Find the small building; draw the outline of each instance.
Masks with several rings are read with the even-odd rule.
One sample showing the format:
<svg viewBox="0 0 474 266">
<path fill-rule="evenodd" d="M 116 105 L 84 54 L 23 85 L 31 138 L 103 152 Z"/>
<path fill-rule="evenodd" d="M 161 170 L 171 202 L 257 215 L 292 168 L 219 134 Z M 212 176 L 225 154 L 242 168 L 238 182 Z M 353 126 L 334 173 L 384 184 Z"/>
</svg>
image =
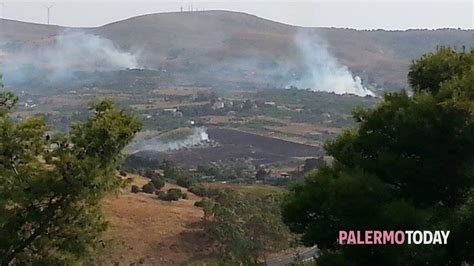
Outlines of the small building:
<svg viewBox="0 0 474 266">
<path fill-rule="evenodd" d="M 172 113 L 176 113 L 177 112 L 177 108 L 167 108 L 162 110 L 165 112 Z"/>
<path fill-rule="evenodd" d="M 281 172 L 280 175 L 281 178 L 290 178 L 290 174 L 286 172 Z"/>
<path fill-rule="evenodd" d="M 225 103 L 223 102 L 217 101 L 219 102 L 215 102 L 212 106 L 213 111 L 214 110 L 219 109 L 223 109 L 225 107 Z"/>
</svg>

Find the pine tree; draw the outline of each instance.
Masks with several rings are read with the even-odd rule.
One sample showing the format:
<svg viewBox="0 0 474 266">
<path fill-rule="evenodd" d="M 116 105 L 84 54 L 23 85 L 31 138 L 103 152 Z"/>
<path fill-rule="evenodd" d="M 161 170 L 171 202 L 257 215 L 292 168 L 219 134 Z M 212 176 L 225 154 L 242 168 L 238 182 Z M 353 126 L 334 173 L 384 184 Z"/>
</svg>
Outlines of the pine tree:
<svg viewBox="0 0 474 266">
<path fill-rule="evenodd" d="M 67 264 L 79 262 L 87 257 L 100 242 L 100 235 L 106 228 L 107 224 L 100 210 L 100 200 L 106 195 L 117 190 L 123 183 L 122 179 L 116 176 L 116 170 L 122 159 L 121 151 L 142 127 L 141 122 L 131 114 L 118 109 L 108 100 L 102 100 L 90 109 L 90 116 L 87 121 L 73 124 L 68 134 L 51 134 L 49 128 L 42 117 L 29 118 L 22 121 L 15 121 L 9 115 L 18 99 L 13 94 L 5 92 L 0 94 L 0 259 L 0 265 L 19 264 Z"/>
</svg>

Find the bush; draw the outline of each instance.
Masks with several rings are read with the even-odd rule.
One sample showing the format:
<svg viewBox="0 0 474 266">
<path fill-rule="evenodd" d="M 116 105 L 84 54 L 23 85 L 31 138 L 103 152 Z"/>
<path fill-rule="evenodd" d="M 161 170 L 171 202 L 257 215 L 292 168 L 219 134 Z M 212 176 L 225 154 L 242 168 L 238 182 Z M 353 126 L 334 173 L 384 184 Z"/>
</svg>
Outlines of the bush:
<svg viewBox="0 0 474 266">
<path fill-rule="evenodd" d="M 169 201 L 177 201 L 184 196 L 180 189 L 174 188 L 172 188 L 167 191 L 168 192 L 161 191 L 157 193 L 158 197 L 162 200 Z M 187 198 L 187 195 L 186 196 Z"/>
<path fill-rule="evenodd" d="M 144 185 L 143 184 L 142 190 L 144 193 L 148 193 L 150 194 L 154 193 L 156 189 L 152 182 L 150 180 L 150 182 Z"/>
<path fill-rule="evenodd" d="M 155 174 L 153 170 L 151 169 L 147 169 L 145 170 L 144 171 L 143 176 L 152 179 L 150 178 L 154 177 Z"/>
<path fill-rule="evenodd" d="M 140 192 L 140 188 L 136 185 L 132 185 L 131 188 L 131 192 L 134 193 L 139 193 Z"/>
<path fill-rule="evenodd" d="M 159 190 L 164 187 L 165 183 L 164 179 L 160 177 L 156 176 L 155 176 L 151 178 L 151 182 L 156 189 Z"/>
<path fill-rule="evenodd" d="M 181 198 L 183 194 L 181 190 L 177 188 L 172 188 L 167 191 L 168 196 L 169 194 L 171 198 L 177 198 L 177 199 Z"/>
<path fill-rule="evenodd" d="M 205 200 L 199 200 L 201 201 L 196 201 L 194 204 L 194 206 L 201 208 L 204 208 L 205 204 Z"/>
<path fill-rule="evenodd" d="M 127 176 L 127 173 L 123 170 L 122 170 L 119 172 L 120 176 L 125 177 Z"/>
<path fill-rule="evenodd" d="M 200 184 L 196 184 L 189 188 L 188 191 L 198 196 L 203 197 L 212 197 L 218 194 L 219 192 L 219 190 L 205 187 L 204 185 Z"/>
<path fill-rule="evenodd" d="M 202 185 L 198 184 L 189 188 L 188 191 L 193 193 L 194 194 L 198 196 L 203 197 L 207 196 L 207 188 Z"/>
<path fill-rule="evenodd" d="M 182 187 L 189 188 L 194 184 L 192 183 L 194 183 L 192 179 L 188 177 L 181 177 L 176 180 L 176 184 Z"/>
</svg>

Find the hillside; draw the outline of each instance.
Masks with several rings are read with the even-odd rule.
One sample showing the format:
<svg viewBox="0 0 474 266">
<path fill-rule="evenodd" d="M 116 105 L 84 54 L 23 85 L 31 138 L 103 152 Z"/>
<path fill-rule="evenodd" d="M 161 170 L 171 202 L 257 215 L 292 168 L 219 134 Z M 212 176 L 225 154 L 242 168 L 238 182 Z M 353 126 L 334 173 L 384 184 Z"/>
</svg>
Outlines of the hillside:
<svg viewBox="0 0 474 266">
<path fill-rule="evenodd" d="M 135 55 L 141 67 L 163 70 L 173 76 L 173 82 L 180 84 L 208 83 L 216 86 L 224 82 L 245 82 L 263 85 L 284 86 L 295 84 L 302 80 L 308 68 L 306 60 L 319 56 L 319 51 L 309 55 L 301 50 L 300 37 L 304 36 L 312 43 L 318 43 L 318 47 L 326 47 L 338 60 L 356 74 L 362 77 L 366 83 L 376 83 L 379 87 L 398 88 L 406 85 L 407 66 L 410 60 L 441 45 L 447 45 L 459 47 L 465 46 L 470 47 L 474 45 L 473 30 L 463 30 L 445 29 L 439 30 L 377 31 L 363 31 L 347 29 L 325 28 L 306 28 L 291 26 L 242 13 L 223 11 L 203 11 L 197 12 L 162 13 L 136 17 L 95 28 L 80 29 L 85 32 L 98 35 L 111 40 L 120 48 Z M 70 29 L 58 27 L 4 20 L 2 32 L 2 50 L 9 51 L 26 43 L 40 45 L 53 35 Z"/>
<path fill-rule="evenodd" d="M 193 205 L 200 198 L 188 192 L 189 199 L 176 202 L 167 202 L 159 200 L 152 194 L 140 193 L 136 194 L 126 191 L 117 196 L 107 199 L 103 204 L 106 219 L 110 222 L 110 227 L 103 239 L 105 244 L 95 263 L 102 265 L 114 265 L 118 263 L 122 265 L 136 264 L 155 265 L 178 265 L 191 260 L 197 260 L 210 257 L 210 248 L 211 244 L 207 242 L 202 230 L 201 220 L 203 215 L 202 210 Z M 134 176 L 134 184 L 141 186 L 148 182 L 144 177 Z M 165 190 L 176 186 L 166 183 Z"/>
</svg>

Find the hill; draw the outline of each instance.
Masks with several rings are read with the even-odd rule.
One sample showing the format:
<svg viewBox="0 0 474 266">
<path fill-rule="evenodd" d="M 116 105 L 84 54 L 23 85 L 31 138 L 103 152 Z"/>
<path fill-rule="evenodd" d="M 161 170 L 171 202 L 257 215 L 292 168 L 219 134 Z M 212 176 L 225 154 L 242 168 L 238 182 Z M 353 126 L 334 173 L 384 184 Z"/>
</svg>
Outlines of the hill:
<svg viewBox="0 0 474 266">
<path fill-rule="evenodd" d="M 407 66 L 411 60 L 441 45 L 461 47 L 474 45 L 473 30 L 459 30 L 451 29 L 429 30 L 387 31 L 382 30 L 364 31 L 349 29 L 325 28 L 306 28 L 287 25 L 247 14 L 227 11 L 201 11 L 193 12 L 162 13 L 140 16 L 94 28 L 74 29 L 12 21 L 3 19 L 2 49 L 7 53 L 16 47 L 27 44 L 42 45 L 54 35 L 65 31 L 78 30 L 110 39 L 116 46 L 136 56 L 139 67 L 158 69 L 173 77 L 171 82 L 182 84 L 196 84 L 219 85 L 223 83 L 240 83 L 279 86 L 297 85 L 308 86 L 305 80 L 311 61 L 325 60 L 321 51 L 326 49 L 355 74 L 361 77 L 367 83 L 376 83 L 379 87 L 390 88 L 398 88 L 406 85 Z M 318 43 L 309 52 L 300 48 L 306 40 L 312 45 Z"/>
<path fill-rule="evenodd" d="M 114 265 L 118 263 L 122 265 L 136 264 L 155 265 L 179 265 L 188 261 L 211 257 L 210 252 L 211 243 L 207 242 L 202 228 L 201 221 L 203 214 L 201 209 L 193 205 L 200 197 L 188 192 L 189 199 L 176 202 L 159 201 L 155 195 L 142 193 L 134 194 L 128 191 L 122 193 L 118 196 L 107 199 L 103 204 L 106 219 L 110 222 L 110 228 L 104 236 L 104 248 L 99 254 L 97 259 L 94 263 L 101 265 Z M 140 186 L 148 182 L 146 178 L 135 176 L 133 183 Z M 177 186 L 166 183 L 164 190 Z"/>
</svg>

